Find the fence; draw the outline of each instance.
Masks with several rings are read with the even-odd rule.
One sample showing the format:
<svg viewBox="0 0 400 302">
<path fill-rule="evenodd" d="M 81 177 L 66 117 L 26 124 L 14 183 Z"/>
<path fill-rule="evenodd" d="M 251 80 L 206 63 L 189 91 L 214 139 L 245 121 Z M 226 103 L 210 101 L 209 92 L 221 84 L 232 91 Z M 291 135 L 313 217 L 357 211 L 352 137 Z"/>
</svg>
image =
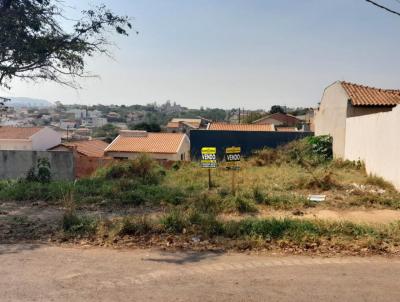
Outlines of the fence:
<svg viewBox="0 0 400 302">
<path fill-rule="evenodd" d="M 254 151 L 262 149 L 267 147 L 272 148 L 285 144 L 291 141 L 303 138 L 308 136 L 312 136 L 314 132 L 281 132 L 231 131 L 201 130 L 191 130 L 190 134 L 191 150 L 191 159 L 194 160 L 199 159 L 201 155 L 201 147 L 217 147 L 217 157 L 222 159 L 225 148 L 235 146 L 241 147 L 242 155 L 244 156 L 248 156 L 254 153 Z"/>
<path fill-rule="evenodd" d="M 360 160 L 364 162 L 368 173 L 379 176 L 391 182 L 400 190 L 400 142 L 399 138 L 400 128 L 400 107 L 395 107 L 392 111 L 388 112 L 372 114 L 363 116 L 348 118 L 346 122 L 345 153 L 345 158 L 349 160 Z"/>
<path fill-rule="evenodd" d="M 52 178 L 56 180 L 74 180 L 74 160 L 72 152 L 56 151 L 57 152 L 47 151 L 34 151 L 0 150 L 0 179 L 16 179 L 25 177 L 29 169 L 37 164 L 37 160 L 40 158 L 46 158 L 49 160 L 51 167 Z"/>
</svg>

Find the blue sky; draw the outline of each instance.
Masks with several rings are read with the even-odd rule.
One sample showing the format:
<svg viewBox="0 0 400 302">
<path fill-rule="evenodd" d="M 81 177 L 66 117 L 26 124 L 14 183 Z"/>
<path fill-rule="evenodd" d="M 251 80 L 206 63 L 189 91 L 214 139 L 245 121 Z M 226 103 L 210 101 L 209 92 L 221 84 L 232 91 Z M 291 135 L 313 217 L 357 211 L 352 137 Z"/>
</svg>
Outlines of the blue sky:
<svg viewBox="0 0 400 302">
<path fill-rule="evenodd" d="M 102 78 L 82 81 L 83 89 L 78 91 L 49 83 L 32 84 L 15 81 L 11 91 L 0 91 L 4 95 L 37 97 L 68 103 L 95 104 L 144 104 L 155 101 L 159 103 L 170 100 L 189 107 L 244 107 L 248 109 L 266 109 L 275 104 L 291 106 L 316 106 L 325 87 L 338 79 L 385 88 L 400 88 L 400 17 L 386 13 L 362 0 L 198 0 L 111 0 L 103 2 L 117 13 L 126 14 L 134 18 L 133 23 L 140 35 L 132 34 L 127 38 L 115 37 L 118 48 L 113 49 L 114 61 L 104 57 L 91 60 L 88 65 L 89 70 Z M 100 2 L 70 1 L 64 1 L 78 10 Z M 400 3 L 395 0 L 375 0 L 383 4 L 400 11 Z"/>
</svg>

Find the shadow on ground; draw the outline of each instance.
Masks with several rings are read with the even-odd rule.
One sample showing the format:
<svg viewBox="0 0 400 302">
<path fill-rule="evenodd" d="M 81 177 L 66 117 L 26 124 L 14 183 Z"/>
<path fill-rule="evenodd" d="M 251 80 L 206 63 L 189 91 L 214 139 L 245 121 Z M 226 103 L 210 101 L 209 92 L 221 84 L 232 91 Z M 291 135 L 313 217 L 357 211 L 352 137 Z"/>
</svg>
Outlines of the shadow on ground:
<svg viewBox="0 0 400 302">
<path fill-rule="evenodd" d="M 190 252 L 184 253 L 178 252 L 180 253 L 173 253 L 175 254 L 169 253 L 164 254 L 159 258 L 147 258 L 142 260 L 147 261 L 154 262 L 167 263 L 181 265 L 187 264 L 190 263 L 198 263 L 204 260 L 207 260 L 214 259 L 223 255 L 223 253 L 221 252 Z"/>
<path fill-rule="evenodd" d="M 25 251 L 31 251 L 39 248 L 43 246 L 40 244 L 0 244 L 0 257 L 1 255 L 10 254 L 14 254 L 19 253 Z"/>
</svg>

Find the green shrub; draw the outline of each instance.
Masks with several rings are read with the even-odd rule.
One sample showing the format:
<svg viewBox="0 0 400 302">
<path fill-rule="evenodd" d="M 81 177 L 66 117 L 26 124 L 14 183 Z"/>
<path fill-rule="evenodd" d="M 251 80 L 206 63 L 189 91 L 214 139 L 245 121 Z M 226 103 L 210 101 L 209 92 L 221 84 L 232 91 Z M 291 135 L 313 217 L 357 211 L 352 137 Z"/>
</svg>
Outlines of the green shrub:
<svg viewBox="0 0 400 302">
<path fill-rule="evenodd" d="M 222 234 L 223 230 L 223 224 L 217 220 L 215 215 L 211 214 L 196 212 L 198 211 L 194 211 L 189 215 L 188 222 L 189 224 L 194 227 L 194 231 L 199 231 L 203 234 L 209 236 L 213 236 Z"/>
<path fill-rule="evenodd" d="M 144 184 L 158 184 L 163 176 L 165 176 L 165 172 L 163 168 L 155 161 L 151 159 L 148 155 L 142 154 L 137 157 L 136 159 L 132 160 L 121 161 L 114 164 L 105 168 L 100 169 L 96 172 L 95 176 L 109 180 L 119 179 L 124 178 L 132 179 L 136 179 Z"/>
<path fill-rule="evenodd" d="M 75 234 L 84 234 L 88 235 L 92 234 L 96 231 L 97 221 L 91 217 L 87 216 L 79 216 L 77 215 L 73 212 L 68 212 L 63 215 L 62 225 L 63 229 L 66 233 Z"/>
<path fill-rule="evenodd" d="M 192 206 L 198 211 L 202 213 L 213 214 L 215 215 L 221 212 L 222 208 L 222 206 L 221 202 L 218 197 L 210 193 L 203 193 L 193 200 Z"/>
<path fill-rule="evenodd" d="M 165 230 L 170 233 L 182 233 L 183 229 L 187 227 L 187 222 L 182 212 L 174 210 L 175 211 L 173 211 L 166 215 L 161 219 L 161 223 Z"/>
<path fill-rule="evenodd" d="M 323 161 L 327 161 L 332 159 L 333 158 L 332 145 L 333 140 L 331 136 L 327 135 L 324 135 L 320 136 L 311 136 L 307 138 L 308 143 L 311 147 L 311 151 L 314 155 L 318 157 Z"/>
<path fill-rule="evenodd" d="M 265 202 L 265 194 L 259 186 L 255 186 L 254 188 L 253 186 L 252 194 L 254 199 L 256 203 L 260 204 Z"/>
<path fill-rule="evenodd" d="M 29 169 L 25 178 L 26 181 L 33 182 L 49 183 L 51 180 L 51 168 L 49 160 L 46 158 L 39 158 L 37 161 L 36 165 L 35 165 Z"/>
<path fill-rule="evenodd" d="M 238 212 L 241 213 L 254 213 L 259 211 L 253 201 L 243 196 L 238 196 L 234 198 L 234 200 L 235 206 Z"/>
<path fill-rule="evenodd" d="M 134 217 L 129 217 L 129 216 L 123 218 L 119 226 L 117 233 L 119 236 L 130 235 L 144 235 L 152 232 L 153 230 L 153 225 L 151 221 L 146 217 L 144 216 L 138 218 Z"/>
<path fill-rule="evenodd" d="M 268 205 L 276 209 L 282 209 L 286 210 L 291 209 L 294 207 L 300 207 L 307 206 L 305 207 L 313 206 L 313 204 L 308 201 L 306 197 L 293 194 L 289 193 L 269 193 L 264 196 L 263 204 Z"/>
<path fill-rule="evenodd" d="M 307 235 L 319 235 L 320 233 L 319 227 L 315 224 L 309 221 L 289 219 L 280 220 L 280 219 L 247 219 L 237 222 L 227 222 L 224 226 L 224 232 L 227 237 L 233 238 L 237 238 L 249 236 L 260 236 L 265 239 L 281 239 L 285 237 L 295 238 L 297 241 Z"/>
<path fill-rule="evenodd" d="M 72 184 L 68 182 L 54 182 L 46 183 L 34 182 L 30 182 L 23 180 L 18 181 L 10 181 L 2 183 L 2 187 L 0 191 L 0 200 L 13 201 L 61 201 L 65 193 L 71 188 Z"/>
</svg>

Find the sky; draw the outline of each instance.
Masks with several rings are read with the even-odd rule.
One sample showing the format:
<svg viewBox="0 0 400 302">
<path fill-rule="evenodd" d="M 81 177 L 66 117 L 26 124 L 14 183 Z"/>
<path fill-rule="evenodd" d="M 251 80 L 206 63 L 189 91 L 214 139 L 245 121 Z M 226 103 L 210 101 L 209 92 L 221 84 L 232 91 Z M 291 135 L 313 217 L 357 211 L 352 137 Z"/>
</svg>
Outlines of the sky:
<svg viewBox="0 0 400 302">
<path fill-rule="evenodd" d="M 362 0 L 174 0 L 108 0 L 103 2 L 116 13 L 130 16 L 139 35 L 132 32 L 129 37 L 112 37 L 117 46 L 112 49 L 113 59 L 103 56 L 88 60 L 88 71 L 101 77 L 79 81 L 83 89 L 78 90 L 47 82 L 35 84 L 18 81 L 13 81 L 11 90 L 0 90 L 0 94 L 8 96 L 21 96 L 39 98 L 66 103 L 89 104 L 146 104 L 152 102 L 162 103 L 168 100 L 192 108 L 206 107 L 258 109 L 268 109 L 275 104 L 297 107 L 316 107 L 325 87 L 339 79 L 382 88 L 400 88 L 400 16 L 392 15 Z M 76 9 L 75 13 L 92 5 L 101 4 L 97 1 L 65 0 L 66 4 Z M 400 0 L 375 0 L 380 3 L 400 11 Z"/>
</svg>

